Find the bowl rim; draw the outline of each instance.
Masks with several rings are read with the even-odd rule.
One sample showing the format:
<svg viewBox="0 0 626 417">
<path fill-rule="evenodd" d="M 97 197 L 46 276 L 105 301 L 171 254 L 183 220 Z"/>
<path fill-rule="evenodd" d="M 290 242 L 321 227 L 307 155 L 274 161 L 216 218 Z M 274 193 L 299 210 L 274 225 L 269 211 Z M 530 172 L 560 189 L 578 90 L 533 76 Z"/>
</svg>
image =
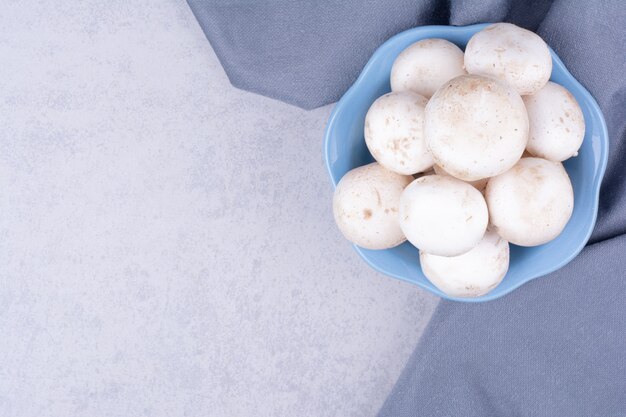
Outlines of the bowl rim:
<svg viewBox="0 0 626 417">
<path fill-rule="evenodd" d="M 479 297 L 469 298 L 448 296 L 435 286 L 430 287 L 421 282 L 412 280 L 401 275 L 393 273 L 374 263 L 364 254 L 364 249 L 354 244 L 354 248 L 361 258 L 373 269 L 387 276 L 411 283 L 448 300 L 472 303 L 479 303 L 493 300 L 506 295 L 532 280 L 545 276 L 563 267 L 574 259 L 582 250 L 586 246 L 595 227 L 599 206 L 599 198 L 601 186 L 608 162 L 609 143 L 607 126 L 602 112 L 596 100 L 591 94 L 570 72 L 552 48 L 548 45 L 553 61 L 553 68 L 558 67 L 581 91 L 590 105 L 592 112 L 598 116 L 601 134 L 600 164 L 593 179 L 594 193 L 594 200 L 592 218 L 588 224 L 584 239 L 582 239 L 571 254 L 552 265 L 547 267 L 508 287 L 506 291 L 498 294 L 491 292 Z M 324 142 L 323 149 L 325 164 L 334 189 L 339 181 L 335 179 L 330 163 L 331 141 L 331 133 L 337 121 L 338 116 L 345 108 L 346 104 L 372 69 L 376 60 L 390 44 L 394 43 L 404 38 L 413 38 L 415 34 L 446 31 L 454 31 L 472 34 L 494 23 L 480 23 L 466 26 L 438 25 L 420 26 L 398 33 L 387 40 L 377 48 L 368 61 L 357 78 L 336 104 L 328 120 L 324 135 Z"/>
</svg>

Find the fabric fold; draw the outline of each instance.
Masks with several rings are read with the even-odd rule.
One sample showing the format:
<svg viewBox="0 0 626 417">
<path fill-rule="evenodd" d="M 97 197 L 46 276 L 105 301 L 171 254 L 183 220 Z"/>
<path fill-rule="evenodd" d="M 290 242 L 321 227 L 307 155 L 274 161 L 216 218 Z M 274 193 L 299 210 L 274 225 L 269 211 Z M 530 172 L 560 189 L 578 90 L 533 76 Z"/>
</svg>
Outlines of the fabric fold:
<svg viewBox="0 0 626 417">
<path fill-rule="evenodd" d="M 624 269 L 626 235 L 589 246 L 570 264 L 549 276 L 537 279 L 517 289 L 514 294 L 489 302 L 471 306 L 442 300 L 417 347 L 380 413 L 379 417 L 438 416 L 621 416 L 626 415 L 626 311 L 624 299 L 626 292 L 626 273 Z"/>
</svg>

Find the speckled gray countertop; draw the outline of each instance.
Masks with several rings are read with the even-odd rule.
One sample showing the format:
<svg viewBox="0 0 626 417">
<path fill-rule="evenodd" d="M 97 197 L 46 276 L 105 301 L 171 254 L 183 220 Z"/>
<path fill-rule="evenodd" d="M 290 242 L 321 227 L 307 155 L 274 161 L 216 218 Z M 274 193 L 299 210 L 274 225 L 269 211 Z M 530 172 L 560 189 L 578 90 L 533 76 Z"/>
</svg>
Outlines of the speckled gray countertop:
<svg viewBox="0 0 626 417">
<path fill-rule="evenodd" d="M 322 159 L 322 134 L 331 106 L 308 112 L 232 88 L 184 0 L 102 1 L 5 1 L 0 6 L 0 416 L 66 416 L 373 416 L 381 406 L 430 317 L 437 299 L 414 286 L 384 277 L 368 268 L 335 229 L 331 211 L 331 189 Z"/>
</svg>

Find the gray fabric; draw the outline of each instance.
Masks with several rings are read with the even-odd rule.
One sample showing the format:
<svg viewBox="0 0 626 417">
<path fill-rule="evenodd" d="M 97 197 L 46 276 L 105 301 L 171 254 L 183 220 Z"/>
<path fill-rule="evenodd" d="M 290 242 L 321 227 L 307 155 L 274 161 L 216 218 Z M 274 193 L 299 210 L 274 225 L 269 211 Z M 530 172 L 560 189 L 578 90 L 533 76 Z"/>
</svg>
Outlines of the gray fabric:
<svg viewBox="0 0 626 417">
<path fill-rule="evenodd" d="M 377 46 L 399 31 L 430 22 L 445 23 L 447 16 L 441 8 L 437 9 L 436 0 L 426 0 L 419 2 L 412 0 L 397 0 L 391 8 L 383 1 L 360 1 L 357 8 L 353 1 L 309 1 L 297 3 L 292 1 L 282 0 L 246 2 L 187 0 L 190 5 L 233 85 L 240 88 L 272 97 L 309 109 L 337 101 L 355 79 Z M 394 22 L 386 25 L 380 22 Z"/>
<path fill-rule="evenodd" d="M 511 295 L 492 302 L 469 306 L 442 301 L 403 373 L 379 416 L 462 416 L 466 417 L 505 416 L 626 416 L 626 282 L 624 274 L 625 235 L 591 245 L 572 263 L 548 277 L 523 286 Z"/>
<path fill-rule="evenodd" d="M 518 2 L 507 0 L 399 1 L 395 2 L 354 0 L 304 3 L 298 6 L 286 1 L 259 3 L 216 3 L 188 0 L 232 81 L 237 86 L 310 109 L 336 100 L 348 88 L 374 49 L 390 36 L 409 27 L 426 24 L 467 24 L 489 21 L 509 21 L 537 31 L 553 47 L 576 78 L 582 82 L 598 100 L 607 120 L 611 143 L 608 169 L 603 184 L 598 222 L 589 246 L 568 266 L 545 278 L 535 280 L 502 299 L 478 305 L 442 302 L 404 372 L 379 415 L 388 416 L 626 416 L 626 180 L 622 172 L 626 159 L 626 6 L 619 1 L 540 1 Z"/>
</svg>

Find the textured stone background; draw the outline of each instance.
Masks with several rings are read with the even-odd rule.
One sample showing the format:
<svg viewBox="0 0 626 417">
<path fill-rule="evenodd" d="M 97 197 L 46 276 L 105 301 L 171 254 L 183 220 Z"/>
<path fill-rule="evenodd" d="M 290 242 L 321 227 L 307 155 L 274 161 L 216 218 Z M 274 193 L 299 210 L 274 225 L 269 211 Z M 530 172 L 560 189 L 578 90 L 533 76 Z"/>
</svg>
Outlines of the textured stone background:
<svg viewBox="0 0 626 417">
<path fill-rule="evenodd" d="M 399 374 L 433 310 L 436 298 L 410 285 L 381 276 L 367 268 L 334 227 L 330 208 L 331 190 L 321 156 L 322 136 L 330 106 L 309 112 L 232 88 L 184 0 L 103 1 L 3 1 L 0 9 L 0 416 L 15 416 L 366 416 L 375 414 Z"/>
</svg>

